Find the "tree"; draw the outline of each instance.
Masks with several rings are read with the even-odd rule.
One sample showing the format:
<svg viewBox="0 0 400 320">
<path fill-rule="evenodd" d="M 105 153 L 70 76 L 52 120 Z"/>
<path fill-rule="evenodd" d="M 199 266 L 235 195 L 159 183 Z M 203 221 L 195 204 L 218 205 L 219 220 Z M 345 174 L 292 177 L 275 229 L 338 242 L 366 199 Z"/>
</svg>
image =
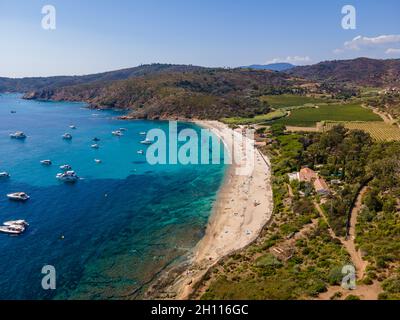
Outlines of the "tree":
<svg viewBox="0 0 400 320">
<path fill-rule="evenodd" d="M 284 134 L 286 129 L 285 125 L 280 123 L 275 123 L 271 125 L 271 132 L 274 137 L 280 136 Z"/>
</svg>

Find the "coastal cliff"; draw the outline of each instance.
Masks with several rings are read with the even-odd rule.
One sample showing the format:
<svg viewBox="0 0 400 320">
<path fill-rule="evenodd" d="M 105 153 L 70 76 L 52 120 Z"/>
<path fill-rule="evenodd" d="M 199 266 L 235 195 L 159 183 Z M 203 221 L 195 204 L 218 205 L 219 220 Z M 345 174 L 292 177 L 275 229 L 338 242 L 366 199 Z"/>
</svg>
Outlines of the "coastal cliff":
<svg viewBox="0 0 400 320">
<path fill-rule="evenodd" d="M 231 70 L 223 69 L 203 69 L 189 72 L 167 72 L 137 77 L 125 80 L 109 82 L 98 82 L 89 84 L 50 88 L 27 92 L 24 96 L 25 99 L 65 101 L 86 101 L 91 108 L 108 109 L 114 108 L 130 110 L 128 118 L 156 119 L 169 118 L 176 118 L 219 119 L 225 117 L 237 116 L 252 117 L 259 114 L 264 114 L 270 111 L 269 104 L 258 99 L 261 95 L 276 91 L 283 92 L 299 89 L 303 81 L 281 73 L 266 71 L 256 71 L 236 69 Z"/>
</svg>

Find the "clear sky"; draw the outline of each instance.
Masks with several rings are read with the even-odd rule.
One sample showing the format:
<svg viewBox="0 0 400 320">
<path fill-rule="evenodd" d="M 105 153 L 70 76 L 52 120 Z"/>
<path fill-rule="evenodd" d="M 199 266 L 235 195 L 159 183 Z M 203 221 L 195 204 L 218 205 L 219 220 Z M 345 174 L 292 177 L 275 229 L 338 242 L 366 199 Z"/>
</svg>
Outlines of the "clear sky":
<svg viewBox="0 0 400 320">
<path fill-rule="evenodd" d="M 400 58 L 400 0 L 394 0 L 217 0 L 14 0 L 0 0 L 0 76 L 16 77 L 27 76 L 42 76 L 68 74 L 86 74 L 157 62 L 191 64 L 205 66 L 231 67 L 280 61 L 287 61 L 296 64 L 312 64 L 322 60 L 343 59 L 364 56 L 379 58 Z M 346 30 L 341 27 L 342 6 L 352 4 L 356 9 L 356 30 Z M 41 12 L 43 5 L 53 5 L 56 9 L 56 30 L 44 30 L 40 24 L 43 16 Z"/>
</svg>

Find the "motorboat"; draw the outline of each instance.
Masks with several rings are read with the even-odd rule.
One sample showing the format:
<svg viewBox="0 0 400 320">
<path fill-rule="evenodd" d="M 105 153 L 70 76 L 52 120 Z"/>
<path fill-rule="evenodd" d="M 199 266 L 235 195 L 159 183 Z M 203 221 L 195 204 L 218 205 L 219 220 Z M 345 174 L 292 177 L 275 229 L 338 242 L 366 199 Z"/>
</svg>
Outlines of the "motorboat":
<svg viewBox="0 0 400 320">
<path fill-rule="evenodd" d="M 117 136 L 123 136 L 123 135 L 122 131 L 118 130 L 114 131 L 112 131 L 112 135 Z"/>
<path fill-rule="evenodd" d="M 92 143 L 91 148 L 95 149 L 99 149 L 99 145 L 97 144 L 93 144 Z"/>
<path fill-rule="evenodd" d="M 3 223 L 4 226 L 14 226 L 12 225 L 27 227 L 25 226 L 29 226 L 29 224 L 24 220 L 15 220 L 13 221 L 8 221 Z"/>
<path fill-rule="evenodd" d="M 96 137 L 92 139 L 92 140 L 96 142 L 100 141 L 100 139 Z"/>
<path fill-rule="evenodd" d="M 9 178 L 10 176 L 11 175 L 7 172 L 0 172 L 0 178 Z"/>
<path fill-rule="evenodd" d="M 70 125 L 69 128 L 72 129 L 76 129 L 76 126 L 74 125 Z"/>
<path fill-rule="evenodd" d="M 67 171 L 63 173 L 58 173 L 56 176 L 56 178 L 64 182 L 68 182 L 73 183 L 80 179 L 74 171 Z"/>
<path fill-rule="evenodd" d="M 52 164 L 52 161 L 50 160 L 43 160 L 39 162 L 43 165 L 44 165 L 48 166 Z"/>
<path fill-rule="evenodd" d="M 148 133 L 145 132 L 140 132 L 139 134 L 144 136 Z"/>
<path fill-rule="evenodd" d="M 66 164 L 61 166 L 60 165 L 60 169 L 66 171 L 73 169 L 72 168 L 70 165 Z"/>
<path fill-rule="evenodd" d="M 16 131 L 15 133 L 10 134 L 10 137 L 14 139 L 24 139 L 26 138 L 26 134 L 25 136 L 24 132 L 20 131 Z"/>
<path fill-rule="evenodd" d="M 61 137 L 65 140 L 71 140 L 72 139 L 72 135 L 68 133 L 66 133 Z"/>
<path fill-rule="evenodd" d="M 7 196 L 10 200 L 19 201 L 25 201 L 29 199 L 30 199 L 29 195 L 23 192 L 19 192 L 15 193 L 7 194 Z"/>
<path fill-rule="evenodd" d="M 13 235 L 17 235 L 21 234 L 25 231 L 25 227 L 23 226 L 16 225 L 13 225 L 9 226 L 0 226 L 0 232 Z"/>
<path fill-rule="evenodd" d="M 98 164 L 102 163 L 102 160 L 98 159 L 94 159 L 94 161 Z"/>
<path fill-rule="evenodd" d="M 149 145 L 153 144 L 153 141 L 150 140 L 146 138 L 146 139 L 140 142 L 140 143 L 145 145 Z"/>
<path fill-rule="evenodd" d="M 13 114 L 15 114 L 17 112 L 14 110 L 9 111 Z"/>
<path fill-rule="evenodd" d="M 138 152 L 137 150 L 137 154 L 139 154 L 143 155 L 144 153 L 144 151 L 143 150 L 139 150 Z"/>
</svg>

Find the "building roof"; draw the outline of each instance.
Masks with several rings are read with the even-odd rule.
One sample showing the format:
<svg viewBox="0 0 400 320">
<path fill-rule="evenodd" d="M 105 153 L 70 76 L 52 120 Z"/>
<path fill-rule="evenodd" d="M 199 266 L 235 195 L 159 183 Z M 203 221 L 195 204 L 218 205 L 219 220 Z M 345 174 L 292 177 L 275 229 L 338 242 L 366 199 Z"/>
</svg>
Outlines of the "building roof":
<svg viewBox="0 0 400 320">
<path fill-rule="evenodd" d="M 314 182 L 314 187 L 317 193 L 318 192 L 329 192 L 329 188 L 327 184 L 323 178 L 318 177 Z"/>
<path fill-rule="evenodd" d="M 317 173 L 311 169 L 307 168 L 302 168 L 299 173 L 300 182 L 301 181 L 313 182 L 312 181 L 313 179 L 317 179 L 318 177 Z"/>
</svg>

